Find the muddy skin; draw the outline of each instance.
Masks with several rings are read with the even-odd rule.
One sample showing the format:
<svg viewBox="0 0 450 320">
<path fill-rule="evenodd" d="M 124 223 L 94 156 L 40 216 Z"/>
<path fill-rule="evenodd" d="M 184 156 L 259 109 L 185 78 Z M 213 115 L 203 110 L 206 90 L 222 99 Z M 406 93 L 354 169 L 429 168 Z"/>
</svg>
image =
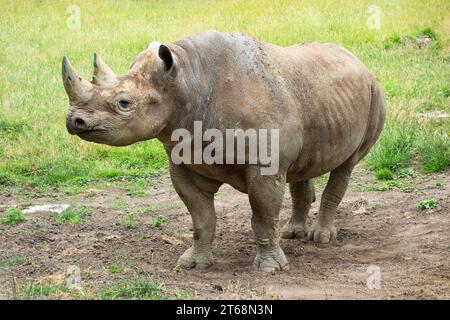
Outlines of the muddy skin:
<svg viewBox="0 0 450 320">
<path fill-rule="evenodd" d="M 67 59 L 63 60 L 63 80 L 71 105 L 67 118 L 67 130 L 85 140 L 117 146 L 124 146 L 139 141 L 155 138 L 161 140 L 169 156 L 175 144 L 170 138 L 175 129 L 183 128 L 193 133 L 193 121 L 202 121 L 203 129 L 215 128 L 225 133 L 225 129 L 280 129 L 279 171 L 273 176 L 261 175 L 261 165 L 242 165 L 170 164 L 170 172 L 173 185 L 191 214 L 194 227 L 193 246 L 180 257 L 179 265 L 189 268 L 206 268 L 213 263 L 211 246 L 215 231 L 214 193 L 225 183 L 248 195 L 253 214 L 251 221 L 257 248 L 255 267 L 270 272 L 287 269 L 288 262 L 279 244 L 279 214 L 286 184 L 289 185 L 294 203 L 292 217 L 282 235 L 288 238 L 303 237 L 318 243 L 331 243 L 336 239 L 335 212 L 345 193 L 353 168 L 369 151 L 378 138 L 385 122 L 385 101 L 379 86 L 359 60 L 345 49 L 331 44 L 308 43 L 285 48 L 263 43 L 243 35 L 207 31 L 178 41 L 168 46 L 154 43 L 137 58 L 128 74 L 117 78 L 97 54 L 95 61 L 93 82 L 88 82 L 77 75 Z M 311 179 L 331 171 L 329 181 L 323 193 L 316 221 L 308 228 L 305 224 L 305 217 L 315 197 Z"/>
</svg>

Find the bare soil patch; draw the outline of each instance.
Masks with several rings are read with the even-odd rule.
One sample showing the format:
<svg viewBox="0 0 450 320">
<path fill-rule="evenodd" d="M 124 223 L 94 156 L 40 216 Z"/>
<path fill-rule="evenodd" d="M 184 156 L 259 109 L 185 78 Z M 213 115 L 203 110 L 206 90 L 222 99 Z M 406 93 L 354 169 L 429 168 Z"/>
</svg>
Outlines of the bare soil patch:
<svg viewBox="0 0 450 320">
<path fill-rule="evenodd" d="M 68 265 L 78 265 L 82 272 L 82 284 L 89 297 L 96 297 L 103 288 L 125 281 L 136 274 L 154 274 L 165 286 L 170 293 L 190 292 L 190 299 L 242 299 L 246 298 L 293 299 L 450 299 L 450 225 L 449 174 L 428 175 L 418 181 L 413 192 L 407 193 L 398 190 L 363 192 L 354 184 L 348 191 L 339 209 L 336 224 L 338 228 L 338 245 L 323 247 L 299 240 L 281 240 L 281 245 L 290 263 L 290 271 L 268 274 L 257 271 L 252 266 L 255 250 L 250 223 L 251 212 L 246 195 L 224 185 L 217 195 L 218 228 L 214 247 L 216 264 L 206 271 L 174 269 L 178 258 L 190 245 L 192 240 L 190 216 L 173 189 L 168 175 L 152 178 L 147 195 L 136 197 L 119 188 L 104 190 L 93 189 L 78 196 L 30 198 L 0 196 L 0 215 L 6 206 L 15 205 L 23 209 L 30 205 L 64 203 L 89 204 L 93 213 L 82 223 L 74 225 L 68 223 L 60 224 L 55 221 L 55 212 L 30 212 L 27 221 L 14 226 L 0 225 L 0 299 L 13 298 L 13 283 L 46 282 L 63 282 Z M 369 290 L 366 284 L 369 265 L 379 266 L 381 273 L 381 290 Z M 430 211 L 420 211 L 417 207 L 418 201 L 434 197 L 439 203 L 437 208 Z M 140 209 L 134 228 L 127 228 L 118 222 L 126 218 L 129 212 Z M 371 183 L 371 177 L 359 168 L 352 178 L 358 185 Z M 287 191 L 281 214 L 282 226 L 287 221 L 292 205 Z M 322 187 L 316 186 L 318 198 L 309 214 L 311 220 L 317 212 Z M 152 227 L 153 220 L 161 214 L 166 218 L 162 228 Z M 110 265 L 120 265 L 124 271 L 113 275 L 107 270 Z M 6 263 L 19 257 L 25 261 L 17 266 Z M 441 181 L 445 187 L 436 187 L 436 181 Z"/>
</svg>

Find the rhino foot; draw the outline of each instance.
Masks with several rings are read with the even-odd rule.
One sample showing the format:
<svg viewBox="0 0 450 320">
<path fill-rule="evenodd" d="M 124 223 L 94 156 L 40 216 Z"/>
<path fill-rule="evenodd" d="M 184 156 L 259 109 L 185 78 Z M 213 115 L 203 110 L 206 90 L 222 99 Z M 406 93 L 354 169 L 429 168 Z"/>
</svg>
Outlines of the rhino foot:
<svg viewBox="0 0 450 320">
<path fill-rule="evenodd" d="M 337 231 L 334 225 L 335 224 L 326 225 L 328 226 L 322 226 L 318 224 L 320 223 L 315 222 L 310 228 L 307 239 L 311 241 L 311 240 L 317 243 L 324 244 L 330 244 L 328 243 L 334 244 L 336 240 Z"/>
<path fill-rule="evenodd" d="M 268 249 L 262 249 L 258 248 L 256 256 L 254 262 L 255 267 L 263 271 L 268 272 L 273 272 L 277 271 L 288 270 L 288 262 L 286 258 L 284 253 L 280 247 Z"/>
<path fill-rule="evenodd" d="M 308 229 L 305 224 L 300 224 L 294 225 L 290 223 L 288 223 L 284 229 L 281 234 L 282 239 L 293 239 L 295 238 L 302 239 L 306 238 L 308 233 Z"/>
<path fill-rule="evenodd" d="M 199 252 L 195 250 L 192 246 L 184 252 L 181 256 L 178 261 L 178 265 L 184 268 L 189 269 L 195 268 L 200 269 L 205 269 L 209 267 L 213 264 L 213 257 L 211 252 L 207 253 L 203 252 Z"/>
</svg>

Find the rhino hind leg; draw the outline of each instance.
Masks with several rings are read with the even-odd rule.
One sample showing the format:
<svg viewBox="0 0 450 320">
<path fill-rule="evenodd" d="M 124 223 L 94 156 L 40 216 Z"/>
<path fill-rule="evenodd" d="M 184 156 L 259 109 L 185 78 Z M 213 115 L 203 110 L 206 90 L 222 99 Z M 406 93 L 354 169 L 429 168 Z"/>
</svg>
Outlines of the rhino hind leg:
<svg viewBox="0 0 450 320">
<path fill-rule="evenodd" d="M 308 231 L 306 224 L 306 221 L 311 205 L 315 200 L 315 192 L 313 183 L 312 178 L 308 180 L 304 181 L 293 182 L 289 184 L 289 187 L 292 199 L 293 205 L 292 214 L 290 219 L 283 231 L 281 237 L 287 239 L 299 238 L 301 239 L 307 237 Z"/>
<path fill-rule="evenodd" d="M 312 240 L 317 243 L 326 244 L 331 243 L 335 243 L 337 234 L 337 231 L 334 222 L 336 211 L 347 189 L 350 177 L 355 164 L 352 160 L 331 171 L 330 177 L 324 191 L 323 192 L 319 212 L 316 220 L 309 229 L 307 240 Z"/>
<path fill-rule="evenodd" d="M 335 242 L 337 233 L 334 223 L 334 219 L 337 208 L 341 201 L 347 189 L 352 170 L 355 166 L 370 150 L 377 140 L 384 125 L 386 114 L 386 109 L 384 97 L 378 85 L 372 82 L 371 112 L 369 116 L 370 121 L 367 128 L 366 134 L 358 150 L 345 162 L 331 172 L 330 177 L 322 196 L 319 212 L 317 219 L 310 228 L 308 235 L 308 240 L 314 240 L 314 242 L 325 243 Z"/>
<path fill-rule="evenodd" d="M 213 258 L 211 246 L 215 234 L 216 224 L 216 215 L 214 207 L 214 194 L 221 185 L 207 181 L 193 173 L 188 171 L 182 167 L 171 164 L 170 169 L 171 178 L 176 191 L 190 212 L 193 224 L 193 245 L 182 254 L 178 261 L 178 265 L 188 269 L 192 268 L 203 269 L 207 268 L 213 264 Z"/>
<path fill-rule="evenodd" d="M 255 267 L 264 271 L 269 272 L 279 271 L 288 269 L 288 262 L 282 250 L 279 245 L 279 213 L 283 200 L 285 184 L 285 176 L 278 176 L 280 175 L 270 176 L 256 175 L 249 178 L 247 185 L 247 189 L 250 203 L 252 210 L 252 217 L 251 221 L 257 247 L 257 253 L 254 262 Z"/>
</svg>

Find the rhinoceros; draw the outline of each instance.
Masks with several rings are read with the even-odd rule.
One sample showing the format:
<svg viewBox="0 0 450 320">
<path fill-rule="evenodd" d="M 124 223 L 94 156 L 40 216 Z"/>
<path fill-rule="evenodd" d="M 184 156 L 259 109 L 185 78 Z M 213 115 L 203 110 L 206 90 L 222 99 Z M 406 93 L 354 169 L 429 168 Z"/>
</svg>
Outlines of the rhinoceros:
<svg viewBox="0 0 450 320">
<path fill-rule="evenodd" d="M 248 196 L 252 211 L 251 223 L 256 243 L 256 254 L 254 265 L 259 269 L 270 272 L 288 269 L 288 262 L 279 244 L 281 238 L 305 238 L 316 243 L 331 244 L 335 242 L 337 232 L 334 222 L 335 213 L 346 191 L 353 168 L 367 154 L 378 138 L 385 122 L 385 99 L 379 86 L 367 69 L 352 53 L 335 44 L 306 43 L 285 47 L 268 44 L 244 35 L 205 31 L 166 45 L 154 41 L 136 58 L 126 76 L 117 77 L 100 56 L 94 53 L 94 78 L 89 82 L 77 74 L 65 56 L 62 63 L 62 78 L 70 103 L 66 124 L 68 132 L 88 141 L 115 146 L 125 146 L 140 141 L 156 138 L 162 143 L 169 157 L 169 171 L 174 188 L 190 212 L 193 224 L 193 245 L 178 259 L 178 265 L 187 268 L 206 268 L 213 264 L 212 244 L 216 227 L 216 214 L 214 206 L 214 195 L 225 182 Z M 178 129 L 193 133 L 195 122 L 201 122 L 203 131 L 211 129 L 224 133 L 229 129 L 278 130 L 277 149 L 278 166 L 274 174 L 261 174 L 265 165 L 260 162 L 228 163 L 194 163 L 174 161 L 170 154 L 179 142 L 173 140 L 172 133 Z M 317 218 L 310 227 L 305 224 L 315 193 L 312 179 L 329 172 L 330 176 L 323 193 Z M 292 215 L 281 233 L 279 226 L 279 214 L 287 183 L 292 197 Z M 223 157 L 231 151 L 224 149 Z"/>
</svg>

